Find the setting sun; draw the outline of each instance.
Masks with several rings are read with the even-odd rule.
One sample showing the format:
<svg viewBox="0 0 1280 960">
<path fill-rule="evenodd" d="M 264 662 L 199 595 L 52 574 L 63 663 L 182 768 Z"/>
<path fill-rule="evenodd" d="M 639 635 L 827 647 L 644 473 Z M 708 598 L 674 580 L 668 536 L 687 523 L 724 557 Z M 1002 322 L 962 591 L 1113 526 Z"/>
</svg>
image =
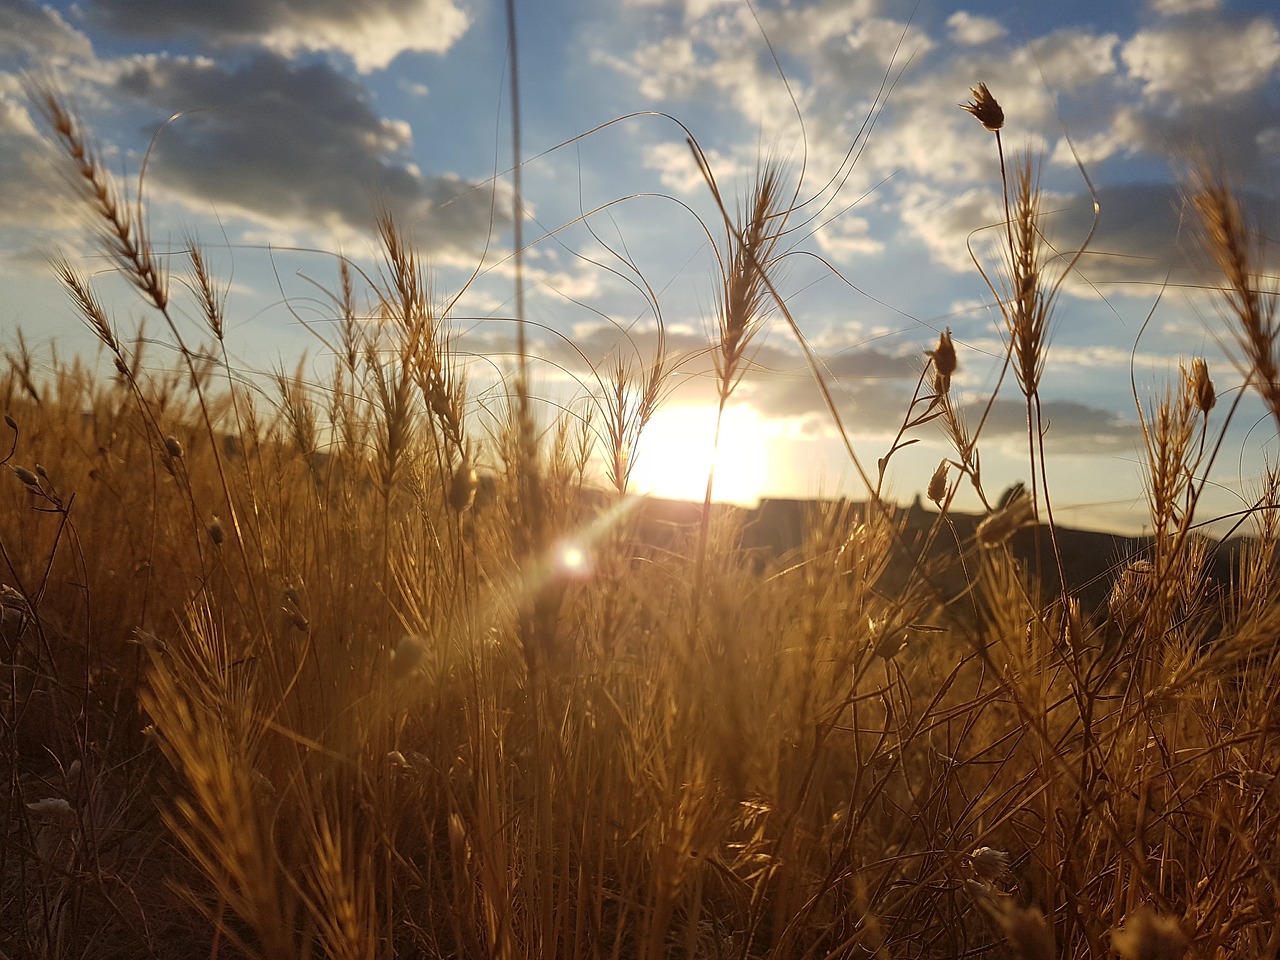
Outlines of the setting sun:
<svg viewBox="0 0 1280 960">
<path fill-rule="evenodd" d="M 716 472 L 713 495 L 716 500 L 751 505 L 759 501 L 768 477 L 767 445 L 768 439 L 763 420 L 753 407 L 739 406 L 727 408 L 721 427 L 719 447 L 715 453 L 716 409 L 712 406 L 698 407 L 675 407 L 659 411 L 645 429 L 640 441 L 631 480 L 635 492 L 676 499 L 701 500 L 705 493 L 707 478 L 714 459 Z"/>
</svg>

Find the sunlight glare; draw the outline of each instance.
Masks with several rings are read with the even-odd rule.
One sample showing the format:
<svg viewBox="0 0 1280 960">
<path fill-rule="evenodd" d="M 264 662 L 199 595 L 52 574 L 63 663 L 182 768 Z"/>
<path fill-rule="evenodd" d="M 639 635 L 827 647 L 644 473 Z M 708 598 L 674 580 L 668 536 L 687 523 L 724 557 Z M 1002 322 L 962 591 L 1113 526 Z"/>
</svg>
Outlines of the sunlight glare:
<svg viewBox="0 0 1280 960">
<path fill-rule="evenodd" d="M 577 578 L 585 576 L 590 572 L 591 566 L 590 558 L 586 550 L 577 543 L 570 541 L 565 541 L 558 545 L 554 555 L 556 568 L 570 577 Z"/>
<path fill-rule="evenodd" d="M 646 427 L 639 443 L 631 479 L 634 492 L 668 498 L 700 501 L 704 497 L 708 473 L 711 469 L 717 412 L 713 406 L 695 407 L 684 406 L 660 410 Z M 727 408 L 722 424 L 713 495 L 715 500 L 753 506 L 763 493 L 768 474 L 768 438 L 763 419 L 753 407 L 741 405 Z"/>
</svg>

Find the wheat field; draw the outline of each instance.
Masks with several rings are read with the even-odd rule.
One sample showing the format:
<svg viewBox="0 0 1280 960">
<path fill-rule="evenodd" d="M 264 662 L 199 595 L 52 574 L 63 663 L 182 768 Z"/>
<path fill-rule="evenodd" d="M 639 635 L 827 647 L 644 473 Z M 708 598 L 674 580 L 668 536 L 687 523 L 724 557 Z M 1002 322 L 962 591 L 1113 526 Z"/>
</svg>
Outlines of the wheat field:
<svg viewBox="0 0 1280 960">
<path fill-rule="evenodd" d="M 472 398 L 453 319 L 430 292 L 430 267 L 392 217 L 380 219 L 381 280 L 343 268 L 333 282 L 329 382 L 279 372 L 264 385 L 231 368 L 223 346 L 231 304 L 199 246 L 161 257 L 149 237 L 144 203 L 122 192 L 57 94 L 34 92 L 105 257 L 131 286 L 151 329 L 120 329 L 73 261 L 52 265 L 108 363 L 58 360 L 42 375 L 22 339 L 6 345 L 0 550 L 6 787 L 0 855 L 0 953 L 7 957 L 518 958 L 565 960 L 924 958 L 1253 958 L 1279 955 L 1280 583 L 1276 553 L 1280 480 L 1264 472 L 1224 580 L 1207 580 L 1222 545 L 1201 535 L 1197 505 L 1226 429 L 1207 362 L 1197 357 L 1142 410 L 1151 538 L 1110 570 L 1103 604 L 1085 604 L 1068 574 L 1045 475 L 1039 383 L 1050 356 L 1047 328 L 1069 270 L 1042 237 L 1035 158 L 1005 156 L 1000 103 L 980 84 L 966 107 L 990 133 L 1003 175 L 1007 220 L 988 280 L 1008 348 L 1003 389 L 1026 401 L 1028 490 L 988 491 L 981 468 L 982 420 L 968 422 L 951 402 L 951 377 L 967 359 L 948 333 L 920 345 L 920 381 L 896 439 L 874 467 L 849 454 L 867 489 L 864 501 L 813 506 L 799 547 L 773 557 L 744 546 L 742 522 L 707 499 L 687 525 L 654 525 L 628 489 L 632 452 L 663 398 L 671 357 L 606 364 L 586 415 L 537 420 L 519 371 L 507 402 Z M 749 363 L 755 336 L 776 315 L 808 350 L 777 271 L 779 245 L 793 202 L 783 167 L 765 163 L 739 209 L 723 203 L 712 353 L 722 413 Z M 1229 185 L 1206 168 L 1186 184 L 1242 376 L 1280 426 L 1276 293 L 1260 264 L 1260 242 Z M 952 453 L 918 488 L 934 509 L 921 527 L 882 490 L 889 458 L 923 432 L 942 430 Z M 960 485 L 976 492 L 986 512 L 972 523 L 948 511 Z M 820 361 L 809 355 L 835 425 L 847 437 Z M 178 360 L 166 369 L 146 353 L 158 335 Z"/>
</svg>

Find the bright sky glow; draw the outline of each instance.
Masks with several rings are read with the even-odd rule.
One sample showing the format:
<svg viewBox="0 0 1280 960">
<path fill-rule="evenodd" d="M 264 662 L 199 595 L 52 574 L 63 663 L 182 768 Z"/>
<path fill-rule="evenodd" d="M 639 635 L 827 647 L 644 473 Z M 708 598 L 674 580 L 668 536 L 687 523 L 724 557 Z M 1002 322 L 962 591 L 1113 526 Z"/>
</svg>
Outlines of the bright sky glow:
<svg viewBox="0 0 1280 960">
<path fill-rule="evenodd" d="M 709 471 L 715 463 L 714 494 L 717 500 L 753 506 L 765 491 L 768 474 L 767 458 L 772 450 L 763 419 L 753 407 L 735 406 L 728 409 L 722 422 L 718 457 L 715 452 L 716 409 L 710 406 L 697 407 L 674 407 L 658 412 L 644 434 L 633 466 L 632 483 L 636 492 L 677 499 L 698 500 L 704 498 Z"/>
<path fill-rule="evenodd" d="M 574 402 L 618 356 L 650 363 L 657 315 L 666 322 L 674 389 L 637 457 L 637 483 L 657 492 L 701 498 L 708 466 L 705 418 L 688 412 L 714 403 L 706 336 L 714 326 L 717 213 L 685 143 L 690 133 L 704 149 L 728 203 L 739 203 L 763 154 L 782 161 L 797 198 L 781 285 L 791 311 L 831 374 L 833 392 L 864 464 L 873 466 L 897 430 L 924 359 L 944 326 L 953 330 L 961 368 L 952 383 L 962 404 L 979 411 L 993 388 L 1002 347 L 998 317 L 968 249 L 983 257 L 1001 212 L 994 139 L 957 106 L 983 80 L 1005 107 L 1007 153 L 1030 149 L 1040 162 L 1050 238 L 1067 253 L 1086 236 L 1096 192 L 1102 220 L 1056 313 L 1042 394 L 1057 515 L 1083 526 L 1139 531 L 1144 515 L 1137 417 L 1190 356 L 1204 356 L 1223 400 L 1240 388 L 1226 329 L 1204 285 L 1212 280 L 1183 220 L 1180 178 L 1198 153 L 1220 161 L 1271 237 L 1280 236 L 1280 17 L 1273 0 L 1094 0 L 1071 4 L 1018 0 L 760 0 L 542 0 L 518 5 L 524 120 L 528 316 L 549 411 Z M 0 349 L 10 351 L 21 328 L 39 362 L 95 348 L 51 274 L 45 254 L 57 248 L 90 273 L 102 272 L 78 206 L 55 174 L 23 90 L 23 73 L 53 78 L 86 118 L 108 165 L 132 184 L 154 133 L 147 183 L 152 234 L 180 276 L 187 238 L 198 237 L 214 270 L 228 285 L 228 346 L 241 371 L 293 370 L 301 355 L 320 383 L 333 310 L 315 286 L 336 287 L 338 250 L 376 277 L 372 222 L 389 209 L 430 258 L 442 300 L 467 287 L 455 310 L 460 348 L 474 355 L 475 399 L 512 365 L 511 191 L 504 7 L 495 0 L 374 0 L 352 5 L 289 0 L 221 4 L 200 0 L 0 0 Z M 759 496 L 861 495 L 798 347 L 775 315 L 758 341 L 722 441 L 717 498 L 749 501 Z M 1264 458 L 1280 456 L 1274 431 L 1247 399 L 1217 463 L 1205 507 L 1225 514 L 1250 496 Z M 1007 383 L 987 422 L 983 463 L 992 489 L 1028 478 L 1022 398 Z M 890 471 L 894 495 L 909 501 L 948 450 L 938 432 L 923 430 Z M 146 311 L 119 283 L 102 278 L 100 292 L 127 336 Z M 175 290 L 198 341 L 197 310 Z"/>
</svg>

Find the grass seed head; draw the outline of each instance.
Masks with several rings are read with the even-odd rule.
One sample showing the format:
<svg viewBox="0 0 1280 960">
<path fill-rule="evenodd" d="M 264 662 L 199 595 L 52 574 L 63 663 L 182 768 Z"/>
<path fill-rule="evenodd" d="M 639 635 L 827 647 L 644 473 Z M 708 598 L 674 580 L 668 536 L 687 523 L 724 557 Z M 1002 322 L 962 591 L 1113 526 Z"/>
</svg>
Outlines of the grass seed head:
<svg viewBox="0 0 1280 960">
<path fill-rule="evenodd" d="M 972 851 L 967 858 L 974 874 L 979 881 L 989 884 L 999 881 L 1007 875 L 1009 870 L 1010 858 L 1007 852 L 987 846 L 982 846 Z"/>
<path fill-rule="evenodd" d="M 995 547 L 1008 541 L 1015 532 L 1033 523 L 1035 518 L 1034 506 L 1030 497 L 1020 483 L 1002 505 L 981 521 L 976 532 L 977 537 L 982 546 Z"/>
<path fill-rule="evenodd" d="M 960 104 L 961 108 L 972 114 L 988 131 L 995 132 L 1003 127 L 1005 119 L 1003 110 L 984 82 L 980 82 L 977 87 L 971 89 L 974 101 Z"/>
<path fill-rule="evenodd" d="M 1155 588 L 1155 569 L 1151 562 L 1145 559 L 1136 559 L 1125 565 L 1114 581 L 1107 599 L 1107 608 L 1110 619 L 1126 630 L 1138 622 L 1149 602 L 1151 593 Z"/>
<path fill-rule="evenodd" d="M 1206 361 L 1202 358 L 1197 357 L 1192 359 L 1190 370 L 1183 370 L 1191 394 L 1195 399 L 1196 405 L 1202 414 L 1206 415 L 1212 410 L 1216 403 L 1216 391 L 1208 373 Z"/>
<path fill-rule="evenodd" d="M 949 465 L 949 460 L 943 459 L 934 472 L 928 484 L 927 493 L 928 499 L 940 507 L 947 494 Z"/>
<path fill-rule="evenodd" d="M 936 373 L 942 382 L 943 388 L 942 392 L 949 388 L 950 379 L 957 369 L 957 358 L 949 327 L 940 334 L 938 345 L 934 350 L 925 352 L 932 359 Z"/>
</svg>

